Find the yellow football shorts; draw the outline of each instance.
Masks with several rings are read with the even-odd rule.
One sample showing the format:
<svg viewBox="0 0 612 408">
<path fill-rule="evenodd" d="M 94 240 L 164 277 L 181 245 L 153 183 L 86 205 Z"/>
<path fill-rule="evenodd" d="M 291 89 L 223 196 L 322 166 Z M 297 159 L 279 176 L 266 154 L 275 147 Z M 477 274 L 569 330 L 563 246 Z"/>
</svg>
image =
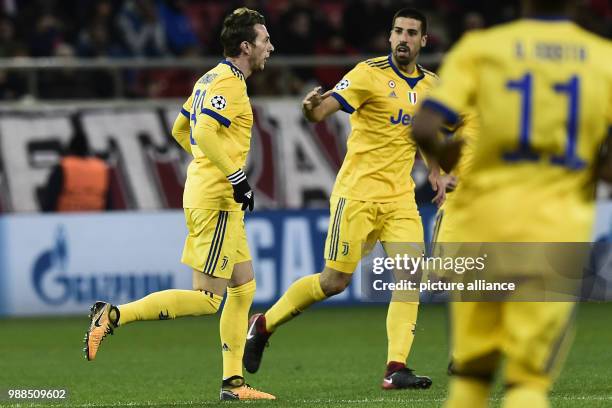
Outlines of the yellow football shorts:
<svg viewBox="0 0 612 408">
<path fill-rule="evenodd" d="M 424 238 L 422 223 L 416 204 L 413 200 L 409 199 L 393 202 L 371 202 L 352 200 L 332 195 L 330 202 L 330 221 L 325 246 L 326 267 L 346 273 L 353 273 L 359 261 L 371 251 L 378 240 L 382 242 L 388 256 L 392 257 L 396 253 L 403 251 L 404 244 L 411 246 L 404 251 L 415 256 L 420 255 Z M 418 248 L 413 248 L 414 244 L 418 244 Z"/>
<path fill-rule="evenodd" d="M 455 374 L 475 377 L 490 378 L 498 367 L 502 356 L 506 358 L 505 373 L 505 383 L 518 383 L 527 382 L 539 384 L 542 388 L 548 388 L 558 373 L 573 338 L 573 327 L 575 304 L 566 302 L 452 302 L 450 307 L 451 327 L 452 359 L 451 371 Z"/>
<path fill-rule="evenodd" d="M 215 277 L 227 279 L 231 278 L 234 264 L 251 260 L 244 224 L 244 211 L 227 211 L 191 208 L 185 208 L 184 211 L 188 232 L 183 251 L 181 262 L 196 270 Z"/>
</svg>

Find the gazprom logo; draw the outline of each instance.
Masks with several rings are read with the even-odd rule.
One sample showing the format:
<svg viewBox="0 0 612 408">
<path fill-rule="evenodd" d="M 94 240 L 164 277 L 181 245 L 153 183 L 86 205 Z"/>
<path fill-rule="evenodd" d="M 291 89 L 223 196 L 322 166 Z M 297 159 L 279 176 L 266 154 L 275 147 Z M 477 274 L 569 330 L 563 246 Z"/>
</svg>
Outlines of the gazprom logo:
<svg viewBox="0 0 612 408">
<path fill-rule="evenodd" d="M 35 259 L 32 269 L 32 285 L 36 293 L 42 301 L 50 305 L 59 306 L 69 302 L 73 302 L 89 304 L 97 300 L 104 300 L 113 302 L 134 300 L 153 292 L 174 287 L 173 276 L 169 271 L 164 273 L 160 272 L 134 273 L 136 271 L 111 271 L 97 270 L 100 266 L 94 265 L 82 266 L 88 271 L 75 271 L 71 264 L 69 241 L 64 227 L 60 225 L 56 231 L 54 242 Z"/>
</svg>

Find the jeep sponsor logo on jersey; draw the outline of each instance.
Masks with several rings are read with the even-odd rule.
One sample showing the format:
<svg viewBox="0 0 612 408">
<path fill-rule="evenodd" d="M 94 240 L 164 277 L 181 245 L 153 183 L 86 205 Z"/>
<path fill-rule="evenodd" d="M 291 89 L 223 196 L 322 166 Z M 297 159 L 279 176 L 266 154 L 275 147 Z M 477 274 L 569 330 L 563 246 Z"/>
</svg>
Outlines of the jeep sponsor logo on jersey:
<svg viewBox="0 0 612 408">
<path fill-rule="evenodd" d="M 400 124 L 406 126 L 411 126 L 412 124 L 413 118 L 410 114 L 406 113 L 404 113 L 403 109 L 400 109 L 396 116 L 391 116 L 390 119 L 391 124 L 395 125 Z"/>
</svg>

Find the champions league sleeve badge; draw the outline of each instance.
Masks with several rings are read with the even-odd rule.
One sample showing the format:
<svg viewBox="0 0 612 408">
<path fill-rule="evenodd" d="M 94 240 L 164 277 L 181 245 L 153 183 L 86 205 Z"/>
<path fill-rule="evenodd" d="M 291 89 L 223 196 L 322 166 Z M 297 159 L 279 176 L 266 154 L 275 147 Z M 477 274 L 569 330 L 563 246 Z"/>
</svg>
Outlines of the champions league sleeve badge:
<svg viewBox="0 0 612 408">
<path fill-rule="evenodd" d="M 343 79 L 339 82 L 338 82 L 334 88 L 337 91 L 341 91 L 348 88 L 350 84 L 348 79 L 344 78 L 346 79 Z"/>
<path fill-rule="evenodd" d="M 211 106 L 216 109 L 219 110 L 223 110 L 227 106 L 227 102 L 225 98 L 221 95 L 217 95 L 212 97 L 211 102 Z"/>
</svg>

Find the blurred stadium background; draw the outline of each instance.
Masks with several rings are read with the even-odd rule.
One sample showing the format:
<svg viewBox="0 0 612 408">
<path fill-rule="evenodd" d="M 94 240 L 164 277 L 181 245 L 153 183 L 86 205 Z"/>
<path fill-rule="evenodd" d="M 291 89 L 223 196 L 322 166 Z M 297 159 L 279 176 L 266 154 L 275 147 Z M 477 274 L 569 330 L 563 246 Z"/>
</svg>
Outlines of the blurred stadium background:
<svg viewBox="0 0 612 408">
<path fill-rule="evenodd" d="M 464 32 L 517 18 L 520 1 L 453 0 L 413 1 L 369 0 L 188 1 L 184 0 L 2 0 L 0 4 L 0 316 L 0 351 L 7 369 L 0 371 L 0 391 L 9 387 L 69 387 L 74 406 L 171 404 L 188 405 L 214 400 L 219 363 L 216 318 L 147 324 L 127 330 L 109 341 L 109 359 L 92 368 L 79 360 L 79 343 L 89 305 L 98 298 L 122 303 L 159 289 L 191 287 L 191 273 L 179 260 L 186 231 L 182 211 L 182 187 L 189 159 L 169 135 L 172 123 L 196 79 L 223 57 L 218 40 L 222 18 L 229 10 L 242 5 L 263 11 L 276 49 L 265 70 L 247 80 L 255 117 L 248 175 L 257 195 L 256 211 L 247 218 L 247 231 L 258 280 L 255 308 L 273 303 L 296 278 L 320 270 L 329 214 L 327 201 L 344 154 L 349 127 L 348 116 L 340 113 L 315 126 L 302 120 L 299 101 L 317 83 L 329 89 L 359 60 L 387 53 L 390 18 L 399 7 L 413 6 L 427 13 L 430 39 L 419 60 L 426 68 L 436 70 L 446 51 Z M 442 306 L 425 306 L 413 353 L 416 368 L 433 376 L 436 384 L 430 394 L 383 394 L 375 389 L 384 361 L 384 308 L 360 308 L 360 284 L 358 275 L 348 291 L 326 302 L 328 306 L 290 326 L 268 357 L 281 360 L 280 372 L 258 375 L 258 383 L 292 399 L 288 406 L 332 406 L 332 400 L 343 400 L 340 405 L 394 406 L 411 402 L 418 406 L 440 406 L 445 392 L 446 341 Z M 112 169 L 112 211 L 94 214 L 42 214 L 40 192 L 65 143 L 74 134 L 75 124 L 81 125 L 95 154 L 105 159 Z M 592 353 L 586 359 L 573 353 L 568 364 L 578 377 L 562 380 L 563 389 L 555 393 L 557 406 L 611 406 L 612 396 L 607 376 L 588 368 L 612 357 L 605 346 L 612 339 L 608 305 L 589 305 L 581 311 L 576 349 Z M 608 0 L 579 0 L 577 4 L 579 22 L 592 31 L 612 38 L 612 6 Z M 423 163 L 418 160 L 413 173 L 417 186 L 416 196 L 427 234 L 436 214 Z M 612 231 L 612 205 L 608 188 L 598 188 L 597 221 L 592 239 L 608 242 Z M 117 377 L 117 392 L 94 400 L 87 392 L 99 375 Z M 338 382 L 335 372 L 323 363 L 336 359 L 351 373 Z M 175 377 L 168 387 L 154 388 L 163 378 L 148 374 L 170 369 Z M 602 264 L 601 290 L 612 287 L 609 268 Z M 329 340 L 333 338 L 352 337 L 346 348 Z M 320 359 L 314 351 L 326 350 Z"/>
</svg>

